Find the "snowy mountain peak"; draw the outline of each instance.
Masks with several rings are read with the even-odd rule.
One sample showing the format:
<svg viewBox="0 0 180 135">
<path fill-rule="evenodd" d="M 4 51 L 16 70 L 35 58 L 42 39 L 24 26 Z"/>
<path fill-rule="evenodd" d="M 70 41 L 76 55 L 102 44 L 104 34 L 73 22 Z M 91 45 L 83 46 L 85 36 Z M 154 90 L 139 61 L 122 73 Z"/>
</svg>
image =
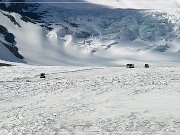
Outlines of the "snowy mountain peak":
<svg viewBox="0 0 180 135">
<path fill-rule="evenodd" d="M 63 2 L 58 1 L 50 2 L 44 0 L 36 1 L 31 0 L 20 3 L 10 3 L 10 5 L 5 5 L 6 3 L 0 3 L 1 10 L 0 11 L 0 23 L 2 27 L 0 34 L 1 45 L 0 46 L 4 51 L 7 48 L 6 52 L 8 52 L 8 48 L 3 45 L 8 43 L 6 42 L 9 32 L 11 35 L 11 42 L 7 42 L 12 46 L 17 48 L 16 51 L 25 59 L 22 61 L 30 64 L 47 65 L 90 65 L 113 66 L 121 65 L 125 63 L 133 62 L 141 63 L 145 61 L 149 63 L 160 62 L 168 65 L 172 62 L 179 63 L 180 48 L 179 44 L 180 40 L 180 15 L 178 9 L 161 10 L 129 9 L 110 8 L 105 4 L 109 4 L 122 3 L 129 6 L 136 4 L 132 1 L 112 1 L 101 4 L 100 1 L 85 1 L 79 0 L 77 1 L 67 0 Z M 5 60 L 13 61 L 18 58 L 13 56 Z M 0 53 L 0 59 L 5 59 L 6 57 L 4 53 Z M 179 5 L 175 1 L 171 1 L 171 4 Z M 12 40 L 17 44 L 12 44 Z"/>
</svg>

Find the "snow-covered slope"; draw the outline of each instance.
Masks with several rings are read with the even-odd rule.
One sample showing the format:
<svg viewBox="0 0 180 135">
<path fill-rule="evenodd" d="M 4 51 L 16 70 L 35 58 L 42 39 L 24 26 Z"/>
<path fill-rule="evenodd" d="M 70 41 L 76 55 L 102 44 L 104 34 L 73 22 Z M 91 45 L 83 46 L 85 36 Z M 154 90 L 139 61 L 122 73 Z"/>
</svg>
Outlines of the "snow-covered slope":
<svg viewBox="0 0 180 135">
<path fill-rule="evenodd" d="M 119 135 L 176 135 L 180 135 L 180 90 L 180 68 L 158 68 L 151 67 L 150 69 L 138 68 L 132 70 L 124 68 L 94 68 L 86 67 L 82 68 L 78 67 L 58 67 L 26 66 L 14 66 L 10 68 L 0 67 L 0 80 L 0 135 L 17 135 L 21 134 L 38 135 L 88 135 L 110 135 L 114 134 Z M 44 71 L 47 74 L 45 79 L 40 79 L 39 74 Z"/>
<path fill-rule="evenodd" d="M 39 1 L 39 3 L 29 3 L 34 1 L 28 1 L 30 2 L 20 6 L 16 5 L 6 5 L 8 9 L 1 10 L 0 17 L 1 18 L 0 22 L 8 31 L 10 33 L 14 34 L 17 48 L 19 53 L 24 57 L 24 61 L 30 64 L 45 65 L 91 65 L 115 66 L 127 63 L 137 63 L 139 64 L 147 62 L 152 64 L 167 65 L 173 65 L 180 62 L 179 58 L 180 54 L 179 37 L 179 9 L 159 10 L 147 10 L 125 9 L 111 9 L 93 2 L 89 3 L 88 1 L 64 1 L 64 3 L 53 3 L 46 1 Z M 5 12 L 9 10 L 14 12 Z M 2 55 L 1 59 L 6 56 Z"/>
</svg>

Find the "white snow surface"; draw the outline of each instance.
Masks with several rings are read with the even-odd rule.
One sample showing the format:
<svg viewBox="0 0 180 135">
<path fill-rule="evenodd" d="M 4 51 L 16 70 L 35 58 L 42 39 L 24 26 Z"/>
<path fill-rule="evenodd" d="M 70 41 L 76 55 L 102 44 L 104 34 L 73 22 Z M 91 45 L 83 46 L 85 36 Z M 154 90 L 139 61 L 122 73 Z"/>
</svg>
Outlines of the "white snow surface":
<svg viewBox="0 0 180 135">
<path fill-rule="evenodd" d="M 138 67 L 134 69 L 127 69 L 124 67 L 115 68 L 97 67 L 57 67 L 59 66 L 51 67 L 19 65 L 18 66 L 8 67 L 0 67 L 0 135 L 19 135 L 23 134 L 34 135 L 67 135 L 71 134 L 78 135 L 100 135 L 104 134 L 108 135 L 112 134 L 125 135 L 180 135 L 180 130 L 180 68 L 168 67 L 152 67 L 149 69 L 145 69 L 142 67 Z M 39 79 L 39 74 L 43 72 L 46 73 L 46 79 Z"/>
</svg>

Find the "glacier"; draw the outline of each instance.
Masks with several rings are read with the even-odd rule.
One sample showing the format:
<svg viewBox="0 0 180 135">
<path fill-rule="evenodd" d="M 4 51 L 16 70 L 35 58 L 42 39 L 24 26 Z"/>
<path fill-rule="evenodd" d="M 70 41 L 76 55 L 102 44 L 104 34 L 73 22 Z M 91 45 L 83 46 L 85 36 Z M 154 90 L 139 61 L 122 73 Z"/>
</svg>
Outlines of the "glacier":
<svg viewBox="0 0 180 135">
<path fill-rule="evenodd" d="M 145 4 L 153 6 L 149 8 L 144 5 L 141 6 L 145 8 L 139 8 L 134 5 L 137 3 L 141 3 L 141 1 L 137 1 L 133 3 L 134 8 L 129 7 L 122 9 L 121 6 L 117 7 L 113 7 L 105 5 L 102 5 L 100 1 L 73 1 L 67 0 L 63 2 L 59 1 L 50 2 L 41 0 L 38 2 L 30 0 L 22 7 L 15 4 L 11 6 L 7 1 L 7 9 L 2 9 L 0 16 L 2 18 L 0 21 L 3 26 L 7 28 L 10 33 L 14 34 L 17 48 L 20 55 L 24 56 L 23 60 L 17 60 L 17 62 L 22 62 L 34 65 L 47 65 L 96 66 L 116 66 L 123 65 L 126 63 L 135 63 L 139 65 L 143 64 L 144 62 L 156 65 L 166 65 L 164 66 L 176 65 L 180 62 L 179 57 L 180 48 L 179 43 L 179 16 L 178 1 L 170 1 L 169 8 L 166 10 L 162 8 L 158 9 L 151 4 L 145 2 Z M 117 1 L 126 5 L 131 5 L 132 1 Z M 6 60 L 14 62 L 13 61 L 18 58 L 14 56 L 6 58 Z M 4 54 L 0 53 L 0 58 L 5 60 Z M 116 1 L 112 1 L 107 3 L 110 3 L 116 5 Z M 159 3 L 163 3 L 162 1 L 158 1 Z M 4 39 L 2 35 L 0 39 Z M 9 10 L 13 12 L 7 12 Z"/>
</svg>

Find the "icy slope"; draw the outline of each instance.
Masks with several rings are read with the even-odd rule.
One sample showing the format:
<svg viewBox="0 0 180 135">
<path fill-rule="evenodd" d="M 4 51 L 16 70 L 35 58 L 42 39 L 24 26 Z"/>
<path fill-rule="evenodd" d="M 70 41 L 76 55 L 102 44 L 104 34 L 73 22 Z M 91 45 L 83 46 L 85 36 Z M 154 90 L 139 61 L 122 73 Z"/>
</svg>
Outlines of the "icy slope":
<svg viewBox="0 0 180 135">
<path fill-rule="evenodd" d="M 73 134 L 77 135 L 82 134 L 88 134 L 92 135 L 101 134 L 121 134 L 156 135 L 180 135 L 180 101 L 179 97 L 180 83 L 180 68 L 155 68 L 151 67 L 150 69 L 138 68 L 132 69 L 134 70 L 123 68 L 94 68 L 86 67 L 82 68 L 72 67 L 51 67 L 15 66 L 10 68 L 0 67 L 0 76 L 4 76 L 0 81 L 0 135 L 28 134 L 30 135 Z M 38 75 L 43 71 L 47 74 L 45 79 L 40 79 Z"/>
<path fill-rule="evenodd" d="M 73 3 L 69 1 L 71 3 L 40 3 L 32 5 L 25 9 L 24 8 L 12 13 L 2 11 L 0 15 L 1 19 L 0 24 L 7 28 L 10 33 L 14 34 L 19 52 L 24 57 L 24 61 L 30 64 L 43 65 L 88 65 L 115 66 L 127 63 L 135 63 L 139 64 L 143 63 L 147 63 L 162 65 L 173 65 L 180 62 L 179 57 L 180 53 L 179 38 L 179 11 L 178 9 L 163 11 L 165 10 L 149 10 L 115 9 L 111 9 L 91 3 L 83 3 L 91 8 L 87 8 L 78 3 Z M 14 17 L 13 21 L 8 16 L 10 15 Z M 67 4 L 69 6 L 63 6 L 63 4 Z"/>
<path fill-rule="evenodd" d="M 99 57 L 96 57 L 92 58 L 87 55 L 81 55 L 76 48 L 72 47 L 73 46 L 68 45 L 71 40 L 71 36 L 64 35 L 63 37 L 56 37 L 58 36 L 56 35 L 61 33 L 56 33 L 56 29 L 50 32 L 47 29 L 35 24 L 29 22 L 25 22 L 20 19 L 21 17 L 17 14 L 13 13 L 10 15 L 13 15 L 19 23 L 21 27 L 15 26 L 13 22 L 11 22 L 9 18 L 1 14 L 1 24 L 7 27 L 8 30 L 15 35 L 17 43 L 17 45 L 15 45 L 19 48 L 19 52 L 26 58 L 24 60 L 30 64 L 45 65 L 86 65 L 90 64 L 94 65 L 98 64 L 97 62 L 101 60 L 102 61 L 101 65 L 108 65 L 110 61 L 108 62 L 105 58 L 103 63 L 103 58 Z M 57 28 L 58 32 L 61 29 L 65 29 L 62 26 Z"/>
</svg>

